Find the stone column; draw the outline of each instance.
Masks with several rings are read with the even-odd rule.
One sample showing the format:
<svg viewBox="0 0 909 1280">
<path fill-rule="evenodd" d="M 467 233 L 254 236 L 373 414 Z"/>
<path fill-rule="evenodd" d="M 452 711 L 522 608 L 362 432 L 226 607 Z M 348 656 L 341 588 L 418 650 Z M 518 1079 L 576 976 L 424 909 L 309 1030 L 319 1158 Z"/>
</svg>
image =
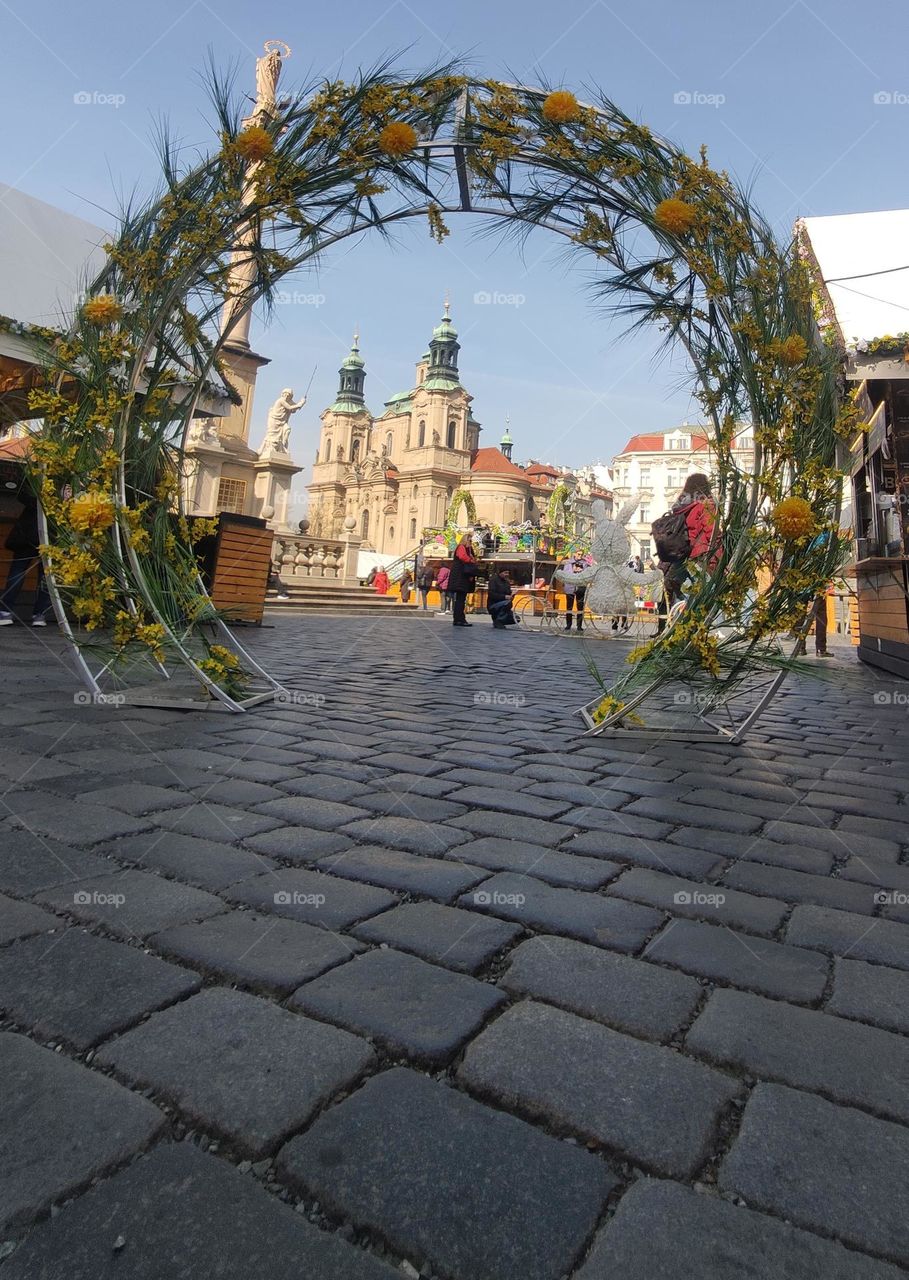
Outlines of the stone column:
<svg viewBox="0 0 909 1280">
<path fill-rule="evenodd" d="M 280 533 L 291 533 L 296 531 L 287 523 L 287 513 L 291 492 L 292 477 L 303 470 L 286 453 L 270 451 L 261 455 L 253 465 L 256 475 L 254 488 L 257 501 L 257 515 L 266 520 L 271 528 Z"/>
<path fill-rule="evenodd" d="M 359 534 L 357 521 L 355 517 L 349 516 L 345 519 L 340 541 L 344 544 L 342 562 L 339 568 L 339 578 L 343 586 L 355 586 L 359 585 L 358 564 L 358 555 L 362 543 L 362 539 Z"/>
<path fill-rule="evenodd" d="M 215 516 L 217 509 L 217 501 L 223 464 L 227 456 L 219 444 L 209 443 L 196 443 L 186 446 L 185 457 L 188 468 L 184 492 L 187 515 L 208 517 Z"/>
</svg>

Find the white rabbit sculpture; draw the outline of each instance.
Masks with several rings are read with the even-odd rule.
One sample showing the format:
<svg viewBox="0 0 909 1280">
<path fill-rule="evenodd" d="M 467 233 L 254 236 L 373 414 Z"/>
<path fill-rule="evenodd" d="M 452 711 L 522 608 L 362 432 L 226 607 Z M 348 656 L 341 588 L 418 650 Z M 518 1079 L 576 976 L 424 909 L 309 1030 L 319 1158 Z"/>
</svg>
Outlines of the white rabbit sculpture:
<svg viewBox="0 0 909 1280">
<path fill-rule="evenodd" d="M 555 576 L 578 587 L 587 586 L 586 604 L 594 614 L 626 616 L 634 614 L 636 606 L 634 588 L 663 580 L 661 570 L 647 570 L 638 574 L 627 564 L 631 556 L 629 538 L 625 525 L 639 504 L 639 497 L 635 495 L 627 500 L 613 517 L 608 517 L 603 500 L 596 500 L 592 506 L 595 528 L 591 548 L 594 564 L 580 571 L 570 567 L 556 570 Z"/>
</svg>

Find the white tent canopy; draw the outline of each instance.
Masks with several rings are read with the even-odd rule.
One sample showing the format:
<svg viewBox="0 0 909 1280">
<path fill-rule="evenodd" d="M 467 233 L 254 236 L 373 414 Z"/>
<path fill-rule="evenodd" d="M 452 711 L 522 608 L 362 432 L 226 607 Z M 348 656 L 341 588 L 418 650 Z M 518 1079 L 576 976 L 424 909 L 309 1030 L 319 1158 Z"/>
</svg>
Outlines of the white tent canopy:
<svg viewBox="0 0 909 1280">
<path fill-rule="evenodd" d="M 829 295 L 844 342 L 853 345 L 889 335 L 895 335 L 909 331 L 909 210 L 886 211 L 805 218 L 799 223 L 807 236 Z"/>
</svg>

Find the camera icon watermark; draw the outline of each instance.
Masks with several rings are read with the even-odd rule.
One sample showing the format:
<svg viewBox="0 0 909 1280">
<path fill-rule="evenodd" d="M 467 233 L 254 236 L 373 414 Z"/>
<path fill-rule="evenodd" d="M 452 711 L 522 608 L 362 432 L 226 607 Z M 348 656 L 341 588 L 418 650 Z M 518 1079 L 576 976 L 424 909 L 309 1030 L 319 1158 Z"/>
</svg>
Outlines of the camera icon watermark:
<svg viewBox="0 0 909 1280">
<path fill-rule="evenodd" d="M 904 907 L 909 905 L 909 893 L 895 890 L 882 890 L 874 892 L 873 900 L 876 905 L 887 906 L 900 906 Z"/>
<path fill-rule="evenodd" d="M 523 707 L 527 700 L 524 694 L 512 694 L 494 690 L 492 691 L 479 691 L 474 693 L 474 705 Z"/>
<path fill-rule="evenodd" d="M 73 903 L 77 906 L 112 906 L 117 910 L 126 903 L 126 896 L 122 894 L 97 891 L 77 890 L 73 895 Z"/>
<path fill-rule="evenodd" d="M 97 91 L 79 91 L 73 94 L 73 101 L 75 105 L 112 106 L 116 109 L 125 104 L 126 96 L 122 94 L 110 93 L 105 93 Z"/>
<path fill-rule="evenodd" d="M 874 105 L 909 105 L 909 92 L 894 90 L 892 91 L 878 91 L 873 94 L 873 101 Z"/>
<path fill-rule="evenodd" d="M 873 695 L 873 704 L 881 706 L 888 705 L 895 705 L 902 706 L 909 705 L 909 692 L 898 690 L 891 691 L 885 690 L 876 690 Z"/>
<path fill-rule="evenodd" d="M 313 893 L 306 893 L 299 891 L 278 890 L 273 897 L 274 904 L 278 906 L 312 906 L 318 908 L 324 906 L 326 899 L 325 894 Z"/>
<path fill-rule="evenodd" d="M 685 105 L 706 106 L 718 108 L 726 103 L 726 96 L 721 93 L 707 93 L 697 90 L 690 91 L 686 90 L 681 90 L 674 93 L 672 102 L 676 105 Z"/>
<path fill-rule="evenodd" d="M 500 305 L 518 307 L 523 306 L 526 302 L 526 296 L 522 293 L 509 293 L 497 291 L 480 290 L 473 295 L 473 301 L 475 305 Z"/>
</svg>

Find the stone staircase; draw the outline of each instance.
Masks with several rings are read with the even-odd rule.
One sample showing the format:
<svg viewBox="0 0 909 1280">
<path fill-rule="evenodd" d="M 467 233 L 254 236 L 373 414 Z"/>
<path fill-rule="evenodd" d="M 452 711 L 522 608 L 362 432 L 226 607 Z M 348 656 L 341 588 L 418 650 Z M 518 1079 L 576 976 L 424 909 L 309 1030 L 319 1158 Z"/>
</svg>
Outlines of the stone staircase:
<svg viewBox="0 0 909 1280">
<path fill-rule="evenodd" d="M 404 606 L 397 597 L 378 596 L 372 587 L 354 586 L 343 586 L 332 581 L 307 578 L 298 582 L 284 583 L 289 598 L 281 600 L 273 590 L 268 592 L 265 603 L 266 614 L 345 614 L 354 616 L 365 615 L 392 614 L 399 616 L 416 610 L 412 599 L 410 604 Z"/>
</svg>

